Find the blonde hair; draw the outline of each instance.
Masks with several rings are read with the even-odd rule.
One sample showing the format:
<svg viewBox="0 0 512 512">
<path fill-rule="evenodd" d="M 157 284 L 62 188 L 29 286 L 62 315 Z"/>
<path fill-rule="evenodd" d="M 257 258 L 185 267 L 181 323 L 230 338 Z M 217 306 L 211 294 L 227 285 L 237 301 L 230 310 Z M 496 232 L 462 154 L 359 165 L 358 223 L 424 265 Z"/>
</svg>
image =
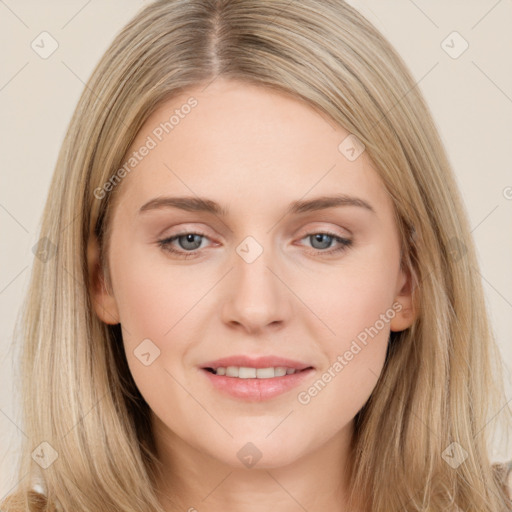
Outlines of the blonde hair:
<svg viewBox="0 0 512 512">
<path fill-rule="evenodd" d="M 357 415 L 350 467 L 354 504 L 372 512 L 407 511 L 439 511 L 459 507 L 465 511 L 502 512 L 509 503 L 489 458 L 490 420 L 505 404 L 500 356 L 489 325 L 475 251 L 467 219 L 447 156 L 427 106 L 412 76 L 389 42 L 356 10 L 340 0 L 159 0 L 143 8 L 116 37 L 89 79 L 75 111 L 60 152 L 42 220 L 41 232 L 54 253 L 46 261 L 35 259 L 21 323 L 23 347 L 22 372 L 24 432 L 18 491 L 3 504 L 3 511 L 54 510 L 58 502 L 67 511 L 163 511 L 153 486 L 159 467 L 149 423 L 149 409 L 133 381 L 125 357 L 119 325 L 106 325 L 93 313 L 86 260 L 88 239 L 95 233 L 100 243 L 106 273 L 105 253 L 110 215 L 119 186 L 100 200 L 94 194 L 119 169 L 130 146 L 145 120 L 163 101 L 198 84 L 207 85 L 218 76 L 285 92 L 324 112 L 363 142 L 392 199 L 402 242 L 402 263 L 414 282 L 419 315 L 410 329 L 391 333 L 385 366 L 371 397 Z M 30 454 L 42 442 L 48 442 L 59 456 L 47 469 L 41 471 Z M 455 469 L 443 460 L 443 452 L 455 441 L 468 455 Z M 47 496 L 32 492 L 26 475 L 40 470 Z"/>
</svg>

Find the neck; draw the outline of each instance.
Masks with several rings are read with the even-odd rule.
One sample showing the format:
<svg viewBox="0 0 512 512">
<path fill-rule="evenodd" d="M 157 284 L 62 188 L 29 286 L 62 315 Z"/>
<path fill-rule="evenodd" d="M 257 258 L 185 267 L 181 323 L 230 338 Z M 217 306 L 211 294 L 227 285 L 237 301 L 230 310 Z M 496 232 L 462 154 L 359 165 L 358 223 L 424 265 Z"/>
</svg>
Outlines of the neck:
<svg viewBox="0 0 512 512">
<path fill-rule="evenodd" d="M 284 466 L 261 467 L 257 464 L 250 468 L 234 466 L 195 448 L 177 436 L 156 418 L 153 422 L 158 453 L 162 468 L 157 487 L 164 510 L 171 512 L 179 511 L 222 512 L 264 512 L 271 510 L 278 512 L 295 512 L 302 509 L 309 512 L 342 511 L 348 510 L 347 505 L 349 474 L 349 448 L 353 430 L 352 422 L 321 446 L 312 448 L 307 454 Z"/>
</svg>

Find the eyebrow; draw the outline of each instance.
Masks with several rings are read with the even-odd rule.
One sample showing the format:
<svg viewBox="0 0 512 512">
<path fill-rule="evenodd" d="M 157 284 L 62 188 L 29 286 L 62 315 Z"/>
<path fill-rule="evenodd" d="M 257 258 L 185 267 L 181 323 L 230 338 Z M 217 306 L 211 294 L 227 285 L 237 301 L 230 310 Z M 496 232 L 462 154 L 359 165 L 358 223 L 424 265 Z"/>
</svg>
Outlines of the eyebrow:
<svg viewBox="0 0 512 512">
<path fill-rule="evenodd" d="M 229 210 L 224 208 L 219 203 L 207 198 L 182 196 L 184 197 L 170 197 L 166 196 L 152 199 L 143 205 L 139 210 L 139 214 L 149 211 L 167 208 L 175 208 L 192 212 L 205 212 L 224 217 L 229 216 Z M 368 202 L 363 199 L 343 194 L 322 196 L 308 200 L 298 200 L 290 203 L 284 215 L 293 214 L 298 214 L 338 207 L 347 206 L 353 206 L 363 208 L 375 214 L 375 210 Z"/>
</svg>

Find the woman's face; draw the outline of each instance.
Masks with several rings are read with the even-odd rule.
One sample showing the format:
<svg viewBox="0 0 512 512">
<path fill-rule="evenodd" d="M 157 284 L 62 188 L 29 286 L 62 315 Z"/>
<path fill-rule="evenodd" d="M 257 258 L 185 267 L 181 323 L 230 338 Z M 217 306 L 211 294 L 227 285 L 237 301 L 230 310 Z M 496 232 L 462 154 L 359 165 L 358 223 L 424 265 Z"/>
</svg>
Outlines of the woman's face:
<svg viewBox="0 0 512 512">
<path fill-rule="evenodd" d="M 367 154 L 346 131 L 304 103 L 270 90 L 217 78 L 207 89 L 194 89 L 161 105 L 145 123 L 128 153 L 121 183 L 103 188 L 122 187 L 113 215 L 108 257 L 113 293 L 97 286 L 93 293 L 97 315 L 107 323 L 121 323 L 127 360 L 135 382 L 153 412 L 152 420 L 159 446 L 171 452 L 184 445 L 232 466 L 280 467 L 328 446 L 345 446 L 352 430 L 352 419 L 369 398 L 383 367 L 390 330 L 403 330 L 413 322 L 408 282 L 400 267 L 400 243 L 391 201 Z M 228 376 L 239 372 L 239 377 L 215 375 L 204 368 L 229 367 Z M 283 370 L 262 370 L 271 367 L 296 368 L 296 373 L 282 376 Z M 262 357 L 283 358 L 289 361 L 255 360 Z M 218 361 L 233 356 L 248 360 Z"/>
</svg>

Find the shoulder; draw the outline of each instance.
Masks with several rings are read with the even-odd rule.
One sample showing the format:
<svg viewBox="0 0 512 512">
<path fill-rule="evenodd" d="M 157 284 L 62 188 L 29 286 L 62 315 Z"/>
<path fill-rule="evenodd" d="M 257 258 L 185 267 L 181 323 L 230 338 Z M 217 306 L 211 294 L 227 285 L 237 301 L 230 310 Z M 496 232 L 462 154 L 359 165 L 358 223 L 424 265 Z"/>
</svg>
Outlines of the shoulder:
<svg viewBox="0 0 512 512">
<path fill-rule="evenodd" d="M 508 461 L 509 462 L 495 463 L 492 466 L 499 479 L 503 484 L 504 489 L 510 499 L 512 500 L 512 460 Z M 43 480 L 37 481 L 36 479 L 31 489 L 34 493 L 45 496 L 46 494 L 46 488 Z M 11 503 L 9 496 L 5 501 L 0 503 L 1 506 L 12 504 Z M 56 511 L 62 512 L 61 504 L 56 504 Z"/>
<path fill-rule="evenodd" d="M 41 512 L 50 510 L 48 507 L 48 503 L 46 497 L 46 488 L 43 481 L 34 483 L 27 491 L 19 490 L 7 495 L 0 503 L 0 512 L 26 512 L 27 508 L 27 499 L 28 501 L 30 510 L 41 511 Z M 54 512 L 63 512 L 61 505 L 57 502 L 51 510 Z"/>
<path fill-rule="evenodd" d="M 509 498 L 512 500 L 512 460 L 508 462 L 508 471 L 507 473 L 506 484 Z"/>
<path fill-rule="evenodd" d="M 493 464 L 493 468 L 498 477 L 499 481 L 501 481 L 504 489 L 510 499 L 512 500 L 512 461 L 497 463 Z"/>
<path fill-rule="evenodd" d="M 31 491 L 45 498 L 46 498 L 47 494 L 47 490 L 46 485 L 44 479 L 40 478 L 37 478 L 33 480 L 33 484 L 31 488 Z M 63 512 L 63 510 L 59 502 L 55 503 L 55 512 Z"/>
</svg>

